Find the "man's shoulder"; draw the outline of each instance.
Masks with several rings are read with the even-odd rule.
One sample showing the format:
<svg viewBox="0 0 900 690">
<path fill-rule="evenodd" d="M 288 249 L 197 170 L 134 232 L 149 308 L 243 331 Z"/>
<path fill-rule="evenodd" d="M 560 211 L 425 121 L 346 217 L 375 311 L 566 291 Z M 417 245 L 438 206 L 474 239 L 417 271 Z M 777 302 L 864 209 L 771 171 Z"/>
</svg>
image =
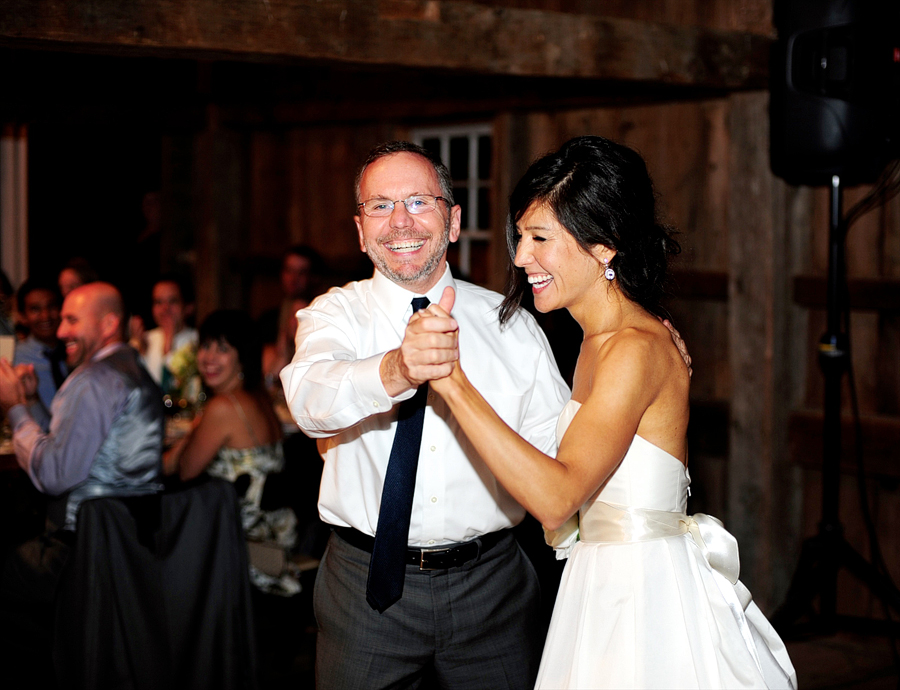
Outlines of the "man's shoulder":
<svg viewBox="0 0 900 690">
<path fill-rule="evenodd" d="M 500 293 L 467 281 L 459 279 L 454 280 L 456 290 L 458 295 L 465 295 L 465 299 L 479 300 L 498 305 L 502 302 L 503 297 Z"/>
<path fill-rule="evenodd" d="M 365 298 L 372 291 L 373 280 L 371 278 L 349 282 L 341 286 L 332 287 L 326 292 L 314 298 L 308 306 L 300 310 L 299 314 L 321 311 L 330 311 L 336 309 L 343 309 Z"/>
<path fill-rule="evenodd" d="M 130 346 L 124 345 L 113 350 L 104 356 L 87 361 L 75 369 L 70 378 L 74 377 L 75 381 L 82 380 L 87 382 L 98 381 L 105 385 L 107 381 L 119 380 L 123 381 L 128 378 L 128 374 L 141 369 L 137 352 Z"/>
</svg>

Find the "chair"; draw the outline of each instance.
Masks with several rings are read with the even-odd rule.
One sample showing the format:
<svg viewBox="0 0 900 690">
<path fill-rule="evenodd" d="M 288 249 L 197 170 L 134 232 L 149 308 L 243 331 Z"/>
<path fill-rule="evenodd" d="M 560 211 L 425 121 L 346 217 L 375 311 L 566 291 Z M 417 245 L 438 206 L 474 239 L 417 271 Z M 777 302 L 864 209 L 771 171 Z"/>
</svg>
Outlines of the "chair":
<svg viewBox="0 0 900 690">
<path fill-rule="evenodd" d="M 256 688 L 257 681 L 247 553 L 233 486 L 223 480 L 204 477 L 196 482 L 155 495 L 123 498 L 100 498 L 87 501 L 80 507 L 74 548 L 60 583 L 53 646 L 54 661 L 60 688 L 128 688 L 154 690 L 180 688 L 222 690 Z"/>
</svg>

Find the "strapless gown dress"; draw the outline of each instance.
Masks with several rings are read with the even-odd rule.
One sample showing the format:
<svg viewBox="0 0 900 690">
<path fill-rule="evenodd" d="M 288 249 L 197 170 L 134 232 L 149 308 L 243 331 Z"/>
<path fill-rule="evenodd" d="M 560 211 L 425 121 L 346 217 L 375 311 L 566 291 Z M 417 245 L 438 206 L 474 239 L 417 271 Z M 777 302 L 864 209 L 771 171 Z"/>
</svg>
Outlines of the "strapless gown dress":
<svg viewBox="0 0 900 690">
<path fill-rule="evenodd" d="M 783 643 L 739 580 L 738 544 L 717 519 L 701 514 L 689 516 L 685 513 L 690 478 L 686 467 L 676 458 L 636 435 L 622 462 L 603 487 L 561 530 L 546 533 L 560 558 L 568 554 L 545 646 L 536 687 L 544 690 L 610 688 L 796 688 L 796 675 Z M 560 440 L 580 405 L 570 400 L 560 417 L 557 433 Z"/>
</svg>

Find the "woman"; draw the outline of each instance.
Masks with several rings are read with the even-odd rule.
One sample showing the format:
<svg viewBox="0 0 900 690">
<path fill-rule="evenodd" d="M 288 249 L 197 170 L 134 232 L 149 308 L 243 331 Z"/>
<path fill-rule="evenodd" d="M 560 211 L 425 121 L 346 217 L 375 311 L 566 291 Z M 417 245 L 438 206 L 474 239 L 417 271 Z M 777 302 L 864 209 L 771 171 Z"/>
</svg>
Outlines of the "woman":
<svg viewBox="0 0 900 690">
<path fill-rule="evenodd" d="M 173 362 L 176 358 L 177 353 L 195 348 L 198 341 L 198 332 L 186 324 L 194 309 L 193 300 L 188 284 L 175 276 L 170 275 L 162 277 L 154 283 L 151 294 L 152 304 L 151 308 L 156 327 L 145 332 L 142 319 L 138 316 L 131 320 L 131 342 L 140 354 L 144 365 L 156 383 L 160 385 L 165 393 L 173 393 L 177 387 L 178 374 L 174 371 Z"/>
<path fill-rule="evenodd" d="M 208 316 L 200 328 L 197 361 L 200 376 L 211 395 L 189 434 L 178 442 L 164 457 L 164 467 L 167 474 L 178 473 L 183 480 L 192 479 L 204 471 L 213 476 L 221 477 L 236 484 L 241 498 L 242 521 L 250 546 L 252 580 L 258 588 L 268 593 L 290 596 L 300 591 L 297 575 L 282 570 L 286 554 L 296 543 L 296 517 L 290 507 L 270 511 L 261 509 L 263 493 L 268 475 L 282 471 L 284 465 L 281 425 L 262 386 L 260 347 L 254 336 L 254 324 L 245 313 L 233 310 L 220 310 Z M 275 567 L 266 567 L 266 561 Z"/>
<path fill-rule="evenodd" d="M 502 322 L 511 318 L 529 287 L 538 311 L 567 308 L 585 333 L 574 376 L 572 397 L 558 421 L 558 457 L 552 458 L 532 447 L 502 422 L 464 376 L 465 351 L 449 377 L 431 381 L 495 475 L 518 501 L 544 524 L 550 544 L 569 551 L 540 667 L 537 688 L 574 688 L 789 687 L 797 682 L 783 645 L 737 579 L 737 549 L 732 537 L 712 517 L 686 517 L 689 370 L 661 319 L 660 301 L 668 257 L 680 248 L 656 218 L 654 192 L 642 158 L 629 149 L 599 137 L 579 137 L 534 163 L 512 193 L 507 238 L 517 269 L 500 312 Z M 447 317 L 448 295 L 417 318 Z"/>
</svg>

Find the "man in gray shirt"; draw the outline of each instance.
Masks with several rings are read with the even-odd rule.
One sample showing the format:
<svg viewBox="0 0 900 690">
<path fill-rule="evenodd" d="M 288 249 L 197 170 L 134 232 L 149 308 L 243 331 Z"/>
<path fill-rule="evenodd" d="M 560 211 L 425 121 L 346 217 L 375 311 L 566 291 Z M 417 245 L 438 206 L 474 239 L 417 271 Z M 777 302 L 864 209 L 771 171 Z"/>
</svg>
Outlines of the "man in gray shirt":
<svg viewBox="0 0 900 690">
<path fill-rule="evenodd" d="M 124 342 L 125 315 L 121 295 L 111 284 L 95 282 L 76 289 L 64 299 L 58 336 L 65 345 L 67 362 L 72 372 L 53 399 L 49 432 L 43 432 L 25 404 L 35 385 L 33 370 L 28 365 L 15 369 L 5 360 L 0 360 L 0 407 L 10 422 L 17 462 L 39 490 L 53 497 L 48 508 L 47 532 L 6 557 L 0 577 L 0 628 L 20 648 L 28 648 L 27 633 L 34 630 L 36 639 L 46 641 L 47 622 L 60 573 L 67 558 L 80 503 L 88 498 L 147 494 L 161 491 L 161 456 L 164 434 L 164 411 L 161 392 L 138 361 L 138 354 Z M 0 648 L 7 652 L 11 649 L 0 641 Z"/>
</svg>

